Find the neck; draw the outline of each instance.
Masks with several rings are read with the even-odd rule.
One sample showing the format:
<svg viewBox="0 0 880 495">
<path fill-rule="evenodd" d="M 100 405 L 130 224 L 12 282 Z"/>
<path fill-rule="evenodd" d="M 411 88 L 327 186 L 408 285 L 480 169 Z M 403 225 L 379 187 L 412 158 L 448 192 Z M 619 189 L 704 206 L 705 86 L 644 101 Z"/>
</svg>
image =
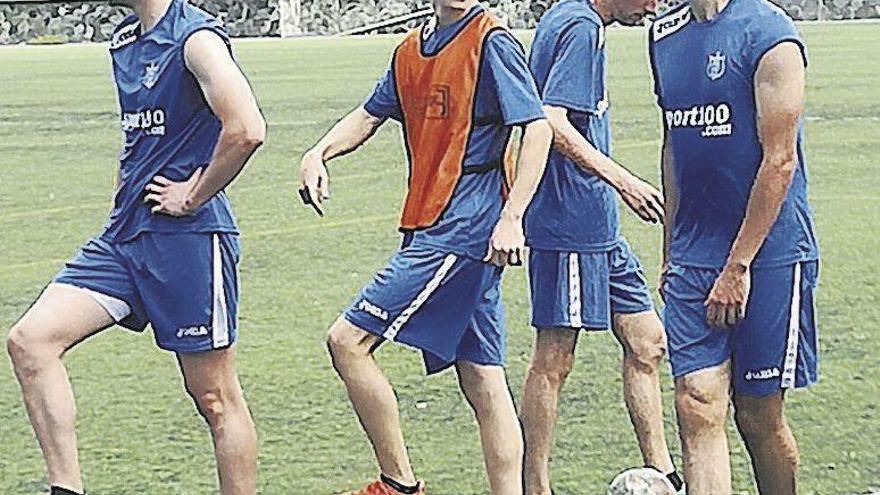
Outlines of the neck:
<svg viewBox="0 0 880 495">
<path fill-rule="evenodd" d="M 172 0 L 142 0 L 134 3 L 133 8 L 141 24 L 143 32 L 149 31 L 156 26 L 165 14 L 170 6 Z"/>
<path fill-rule="evenodd" d="M 606 26 L 612 22 L 612 15 L 608 3 L 604 0 L 591 0 L 592 5 L 597 14 L 599 15 L 603 22 Z"/>
<path fill-rule="evenodd" d="M 730 0 L 691 0 L 691 9 L 693 17 L 699 22 L 704 22 L 714 18 L 729 4 Z"/>
<path fill-rule="evenodd" d="M 440 6 L 436 7 L 436 11 L 437 21 L 439 26 L 446 26 L 454 23 L 464 18 L 469 11 L 477 4 L 477 0 L 455 1 L 456 7 L 446 6 Z"/>
</svg>

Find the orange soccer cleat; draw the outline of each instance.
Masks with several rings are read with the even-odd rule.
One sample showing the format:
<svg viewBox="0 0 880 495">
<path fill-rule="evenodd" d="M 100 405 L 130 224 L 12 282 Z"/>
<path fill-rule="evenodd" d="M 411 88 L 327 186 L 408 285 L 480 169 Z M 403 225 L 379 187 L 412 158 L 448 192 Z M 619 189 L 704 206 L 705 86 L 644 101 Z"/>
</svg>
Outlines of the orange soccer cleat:
<svg viewBox="0 0 880 495">
<path fill-rule="evenodd" d="M 402 495 L 402 492 L 397 491 L 391 486 L 381 480 L 376 480 L 360 490 L 341 493 L 340 495 Z M 423 481 L 418 481 L 418 488 L 414 495 L 427 495 L 426 487 Z"/>
</svg>

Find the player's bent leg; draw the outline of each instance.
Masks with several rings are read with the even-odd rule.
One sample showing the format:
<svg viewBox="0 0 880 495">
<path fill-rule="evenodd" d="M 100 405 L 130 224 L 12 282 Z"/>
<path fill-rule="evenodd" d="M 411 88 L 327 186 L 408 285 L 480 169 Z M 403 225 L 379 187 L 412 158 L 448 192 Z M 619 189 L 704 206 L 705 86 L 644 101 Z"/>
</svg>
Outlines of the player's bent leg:
<svg viewBox="0 0 880 495">
<path fill-rule="evenodd" d="M 676 406 L 682 442 L 685 478 L 688 495 L 712 495 L 727 494 L 732 492 L 729 452 L 725 428 L 730 399 L 730 360 L 719 366 L 700 370 L 678 378 L 675 382 Z"/>
<path fill-rule="evenodd" d="M 519 423 L 503 367 L 479 365 L 468 361 L 457 361 L 456 368 L 461 389 L 474 411 L 479 425 L 484 458 L 492 495 L 516 495 L 522 493 L 522 471 L 523 443 Z"/>
<path fill-rule="evenodd" d="M 251 415 L 245 401 L 235 367 L 235 347 L 192 354 L 177 353 L 178 359 L 187 391 L 194 401 L 199 412 L 205 419 L 211 430 L 220 482 L 221 494 L 226 495 L 253 495 L 256 491 L 257 459 L 257 435 Z"/>
<path fill-rule="evenodd" d="M 531 361 L 525 382 L 522 404 L 522 421 L 525 441 L 524 476 L 526 493 L 530 495 L 550 495 L 549 459 L 553 443 L 553 435 L 557 418 L 559 395 L 565 380 L 572 369 L 574 361 L 574 353 L 579 331 L 569 328 L 546 328 L 537 330 L 535 344 Z"/>
<path fill-rule="evenodd" d="M 797 444 L 784 416 L 784 392 L 780 392 L 764 397 L 757 397 L 738 394 L 734 395 L 735 419 L 737 427 L 744 440 L 752 461 L 759 492 L 764 495 L 792 495 L 796 493 L 796 476 L 798 460 Z"/>
<path fill-rule="evenodd" d="M 82 492 L 83 484 L 78 459 L 75 428 L 75 403 L 67 372 L 61 359 L 67 350 L 88 337 L 112 325 L 114 321 L 106 309 L 87 292 L 67 285 L 51 284 L 12 329 L 7 340 L 7 348 L 15 374 L 20 384 L 25 405 L 46 462 L 49 484 Z"/>
<path fill-rule="evenodd" d="M 407 486 L 416 485 L 417 481 L 412 470 L 400 424 L 397 399 L 389 382 L 374 359 L 373 352 L 380 341 L 379 337 L 369 333 L 347 321 L 344 317 L 339 317 L 328 332 L 327 343 L 333 366 L 346 386 L 350 401 L 372 445 L 382 473 L 386 476 Z"/>
<path fill-rule="evenodd" d="M 633 314 L 614 314 L 613 331 L 623 349 L 623 376 L 624 398 L 638 441 L 645 464 L 655 467 L 665 473 L 670 473 L 675 470 L 669 452 L 664 432 L 663 414 L 659 374 L 660 363 L 666 352 L 666 338 L 662 324 L 657 314 L 652 310 Z"/>
</svg>

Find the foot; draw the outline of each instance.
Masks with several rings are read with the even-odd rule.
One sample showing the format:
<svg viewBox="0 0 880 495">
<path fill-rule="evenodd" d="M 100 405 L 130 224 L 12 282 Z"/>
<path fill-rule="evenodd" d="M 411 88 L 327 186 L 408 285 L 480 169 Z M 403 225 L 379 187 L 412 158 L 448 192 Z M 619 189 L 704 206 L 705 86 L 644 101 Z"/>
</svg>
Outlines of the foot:
<svg viewBox="0 0 880 495">
<path fill-rule="evenodd" d="M 404 495 L 404 493 L 395 489 L 388 484 L 380 480 L 376 480 L 359 491 L 351 491 L 342 493 L 338 495 Z M 412 495 L 426 495 L 427 493 L 425 483 L 419 480 L 416 491 Z"/>
</svg>

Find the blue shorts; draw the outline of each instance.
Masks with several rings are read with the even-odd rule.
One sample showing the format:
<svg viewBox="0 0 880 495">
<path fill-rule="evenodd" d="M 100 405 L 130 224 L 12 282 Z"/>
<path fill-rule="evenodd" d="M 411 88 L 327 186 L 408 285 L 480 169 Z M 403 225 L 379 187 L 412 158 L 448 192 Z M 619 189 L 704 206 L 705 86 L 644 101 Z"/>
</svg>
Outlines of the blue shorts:
<svg viewBox="0 0 880 495">
<path fill-rule="evenodd" d="M 776 268 L 760 268 L 751 270 L 751 290 L 744 320 L 732 329 L 714 328 L 707 323 L 705 302 L 721 270 L 670 265 L 664 284 L 665 302 L 664 321 L 668 337 L 669 352 L 673 375 L 678 378 L 700 370 L 715 367 L 731 359 L 734 392 L 750 396 L 767 396 L 784 389 L 809 386 L 818 379 L 818 347 L 814 305 L 818 274 L 818 261 L 810 261 Z"/>
<path fill-rule="evenodd" d="M 119 325 L 135 331 L 143 331 L 149 323 L 153 329 L 156 342 L 160 348 L 180 353 L 195 353 L 228 347 L 237 340 L 237 308 L 239 292 L 237 269 L 240 254 L 238 238 L 233 234 L 157 234 L 145 233 L 128 242 L 117 243 L 98 238 L 88 241 L 52 282 L 72 286 L 86 291 L 103 306 Z"/>
<path fill-rule="evenodd" d="M 621 238 L 618 244 L 609 251 L 592 253 L 531 250 L 529 257 L 529 274 L 531 294 L 532 316 L 531 324 L 536 328 L 580 328 L 602 330 L 611 328 L 611 315 L 616 314 L 634 314 L 653 310 L 653 302 L 640 262 L 625 239 Z"/>
<path fill-rule="evenodd" d="M 444 370 L 459 360 L 484 365 L 501 366 L 505 365 L 506 333 L 500 287 L 501 269 L 478 260 L 425 247 L 405 247 L 395 254 L 386 267 L 377 273 L 373 282 L 366 286 L 343 315 L 345 319 L 359 328 L 390 341 L 402 343 L 423 351 L 427 373 L 432 374 Z"/>
</svg>

